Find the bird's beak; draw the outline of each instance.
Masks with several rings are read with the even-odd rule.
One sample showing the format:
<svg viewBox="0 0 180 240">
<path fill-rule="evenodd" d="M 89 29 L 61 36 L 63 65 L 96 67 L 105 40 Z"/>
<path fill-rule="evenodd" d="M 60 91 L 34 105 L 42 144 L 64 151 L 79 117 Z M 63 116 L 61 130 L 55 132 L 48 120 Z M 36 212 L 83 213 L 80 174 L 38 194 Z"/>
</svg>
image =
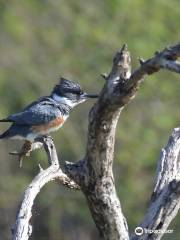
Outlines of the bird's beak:
<svg viewBox="0 0 180 240">
<path fill-rule="evenodd" d="M 83 95 L 81 97 L 85 99 L 92 98 L 98 98 L 100 96 L 97 94 L 91 94 L 83 93 Z"/>
</svg>

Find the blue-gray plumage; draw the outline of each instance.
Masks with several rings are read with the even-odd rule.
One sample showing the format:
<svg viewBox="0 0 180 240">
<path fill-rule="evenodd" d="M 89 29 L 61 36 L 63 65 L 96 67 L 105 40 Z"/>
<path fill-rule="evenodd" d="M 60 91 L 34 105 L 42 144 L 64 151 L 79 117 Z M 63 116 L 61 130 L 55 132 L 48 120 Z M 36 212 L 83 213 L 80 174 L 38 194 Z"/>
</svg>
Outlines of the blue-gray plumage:
<svg viewBox="0 0 180 240">
<path fill-rule="evenodd" d="M 11 115 L 5 119 L 0 120 L 0 122 L 13 122 L 9 129 L 0 135 L 0 139 L 6 139 L 10 138 L 15 139 L 23 139 L 32 142 L 37 138 L 55 131 L 61 127 L 69 115 L 70 110 L 77 105 L 82 102 L 83 102 L 89 98 L 95 98 L 99 95 L 91 94 L 87 94 L 83 92 L 79 84 L 73 82 L 62 78 L 59 84 L 55 86 L 50 96 L 46 97 L 42 97 L 29 105 L 21 112 Z"/>
</svg>

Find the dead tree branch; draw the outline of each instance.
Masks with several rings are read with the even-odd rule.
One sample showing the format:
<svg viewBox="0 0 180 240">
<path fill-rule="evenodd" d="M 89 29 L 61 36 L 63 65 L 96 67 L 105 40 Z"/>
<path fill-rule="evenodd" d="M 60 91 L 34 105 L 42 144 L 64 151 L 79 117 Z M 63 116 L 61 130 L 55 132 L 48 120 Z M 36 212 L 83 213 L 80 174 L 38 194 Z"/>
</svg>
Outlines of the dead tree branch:
<svg viewBox="0 0 180 240">
<path fill-rule="evenodd" d="M 159 52 L 155 52 L 155 56 L 151 58 L 146 61 L 140 59 L 140 64 L 141 66 L 133 72 L 128 82 L 127 86 L 130 87 L 137 83 L 137 82 L 141 82 L 146 75 L 150 75 L 160 70 L 161 69 L 165 69 L 178 73 L 180 73 L 180 62 L 176 61 L 180 56 L 180 43 L 170 47 L 166 47 L 163 51 Z"/>
<path fill-rule="evenodd" d="M 162 149 L 161 155 L 158 164 L 157 169 L 157 173 L 155 185 L 152 195 L 148 210 L 143 221 L 140 225 L 142 229 L 142 235 L 138 235 L 133 234 L 130 240 L 159 240 L 163 235 L 165 231 L 171 222 L 177 214 L 180 207 L 180 128 L 176 128 L 173 132 L 165 149 Z"/>
<path fill-rule="evenodd" d="M 66 174 L 60 169 L 55 148 L 52 141 L 44 141 L 44 146 L 48 154 L 51 166 L 47 169 L 40 172 L 35 178 L 25 192 L 19 213 L 16 222 L 13 233 L 13 240 L 27 240 L 31 232 L 31 228 L 29 224 L 33 202 L 40 189 L 48 182 L 55 179 L 60 179 L 61 183 L 73 187 L 80 186 L 87 200 L 89 208 L 95 223 L 101 235 L 104 240 L 129 240 L 129 234 L 126 220 L 122 212 L 120 201 L 117 196 L 112 168 L 114 156 L 114 149 L 116 126 L 120 115 L 123 109 L 135 96 L 140 84 L 145 76 L 154 73 L 163 68 L 179 73 L 179 64 L 176 59 L 180 56 L 180 44 L 165 49 L 161 52 L 156 53 L 154 57 L 146 61 L 140 60 L 141 66 L 131 74 L 131 61 L 130 54 L 126 45 L 115 55 L 111 72 L 107 75 L 102 75 L 106 81 L 99 98 L 91 110 L 89 116 L 89 122 L 87 148 L 85 157 L 80 161 L 76 163 L 66 163 L 65 169 Z M 180 172 L 179 153 L 180 149 L 179 136 L 179 130 L 176 129 L 162 155 L 157 172 L 158 176 L 148 212 L 143 222 L 140 226 L 155 229 L 166 229 L 169 224 L 176 214 L 179 208 L 179 188 Z M 145 237 L 141 239 L 160 239 L 163 234 L 153 234 L 151 238 Z M 133 235 L 130 239 L 140 239 Z M 76 184 L 70 180 L 73 179 Z"/>
<path fill-rule="evenodd" d="M 89 128 L 88 135 L 87 152 L 84 160 L 74 165 L 66 165 L 66 168 L 70 175 L 81 187 L 87 199 L 93 218 L 100 233 L 103 239 L 112 239 L 110 240 L 121 239 L 126 240 L 129 238 L 126 220 L 122 212 L 120 202 L 117 196 L 114 181 L 112 169 L 116 126 L 119 116 L 123 107 L 131 98 L 137 89 L 125 93 L 121 91 L 121 84 L 125 83 L 129 77 L 131 72 L 130 61 L 130 55 L 125 45 L 116 55 L 113 62 L 113 67 L 101 92 L 99 100 L 97 102 L 90 112 L 89 119 Z"/>
<path fill-rule="evenodd" d="M 22 202 L 19 211 L 17 215 L 16 222 L 12 230 L 12 239 L 15 240 L 28 240 L 32 232 L 32 227 L 29 222 L 30 219 L 32 215 L 32 209 L 34 201 L 37 195 L 40 191 L 43 186 L 49 182 L 55 180 L 57 180 L 62 184 L 66 186 L 72 188 L 77 189 L 79 188 L 77 184 L 72 181 L 65 173 L 63 173 L 60 167 L 55 147 L 52 138 L 48 137 L 42 139 L 45 150 L 46 150 L 50 166 L 45 170 L 43 170 L 40 166 L 40 171 L 39 173 L 33 180 L 26 190 L 22 199 Z"/>
<path fill-rule="evenodd" d="M 126 45 L 115 55 L 111 72 L 108 76 L 105 75 L 106 82 L 98 100 L 90 112 L 89 117 L 89 126 L 87 148 L 86 156 L 83 160 L 75 164 L 67 164 L 66 168 L 70 175 L 81 187 L 87 199 L 88 204 L 94 220 L 102 238 L 106 240 L 129 240 L 129 235 L 126 220 L 122 212 L 120 202 L 117 196 L 112 169 L 114 150 L 115 132 L 118 119 L 125 105 L 131 101 L 134 97 L 144 76 L 156 72 L 161 68 L 165 68 L 169 69 L 169 60 L 172 66 L 178 65 L 175 61 L 180 55 L 180 43 L 156 54 L 153 58 L 142 63 L 140 67 L 131 76 L 131 61 L 129 52 Z M 176 69 L 171 66 L 171 70 Z M 163 225 L 158 227 L 160 228 L 164 227 Z"/>
</svg>

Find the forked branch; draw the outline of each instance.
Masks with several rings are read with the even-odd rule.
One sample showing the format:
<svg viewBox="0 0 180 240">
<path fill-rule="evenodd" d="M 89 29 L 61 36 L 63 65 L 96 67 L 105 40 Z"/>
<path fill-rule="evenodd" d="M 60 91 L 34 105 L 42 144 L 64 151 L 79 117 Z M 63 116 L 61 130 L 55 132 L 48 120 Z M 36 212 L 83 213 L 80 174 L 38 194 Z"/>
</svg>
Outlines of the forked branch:
<svg viewBox="0 0 180 240">
<path fill-rule="evenodd" d="M 126 220 L 122 212 L 121 205 L 116 192 L 112 168 L 114 155 L 114 148 L 116 125 L 124 106 L 134 98 L 137 91 L 144 76 L 156 72 L 162 68 L 171 68 L 168 66 L 175 66 L 180 63 L 175 62 L 180 55 L 180 44 L 177 44 L 158 53 L 152 58 L 144 62 L 141 61 L 141 66 L 131 74 L 131 61 L 130 54 L 126 45 L 115 55 L 111 72 L 102 76 L 106 81 L 98 100 L 90 112 L 89 119 L 89 126 L 87 148 L 86 156 L 84 160 L 75 164 L 67 164 L 66 168 L 70 175 L 81 187 L 87 199 L 89 207 L 96 225 L 99 230 L 101 236 L 106 240 L 129 240 L 129 235 Z M 158 229 L 166 227 L 166 225 L 160 224 Z M 171 67 L 174 72 L 176 68 Z M 152 221 L 156 221 L 154 217 Z M 178 205 L 176 209 L 180 208 Z M 152 226 L 153 228 L 153 222 L 151 222 Z"/>
<path fill-rule="evenodd" d="M 61 183 L 76 188 L 79 184 L 87 200 L 92 216 L 101 236 L 105 240 L 129 240 L 129 234 L 126 220 L 122 212 L 120 201 L 117 196 L 112 168 L 114 156 L 114 148 L 116 127 L 120 115 L 125 105 L 129 103 L 134 97 L 142 81 L 144 76 L 154 73 L 163 68 L 180 73 L 180 63 L 176 61 L 180 55 L 180 44 L 177 44 L 169 48 L 165 48 L 162 52 L 157 52 L 154 57 L 146 61 L 140 60 L 141 66 L 131 74 L 131 60 L 129 52 L 126 45 L 115 55 L 111 72 L 107 75 L 102 75 L 106 81 L 99 98 L 91 110 L 89 116 L 89 122 L 87 148 L 85 157 L 80 161 L 76 163 L 66 163 L 65 169 L 67 174 L 63 173 L 60 168 L 55 148 L 51 139 L 45 139 L 43 143 L 49 157 L 50 165 L 48 169 L 40 171 L 25 192 L 13 232 L 13 240 L 27 240 L 31 233 L 31 228 L 29 224 L 29 220 L 31 216 L 31 211 L 35 197 L 43 186 L 48 182 L 55 179 L 59 179 Z M 179 138 L 180 130 L 176 128 L 167 146 L 162 152 L 157 171 L 157 178 L 149 209 L 141 225 L 144 228 L 149 228 L 152 230 L 162 230 L 166 229 L 171 221 L 175 216 L 180 206 L 179 186 L 180 176 L 180 162 L 179 158 L 180 146 Z M 163 234 L 155 234 L 147 235 L 140 236 L 132 235 L 131 239 L 156 240 L 161 238 Z"/>
</svg>

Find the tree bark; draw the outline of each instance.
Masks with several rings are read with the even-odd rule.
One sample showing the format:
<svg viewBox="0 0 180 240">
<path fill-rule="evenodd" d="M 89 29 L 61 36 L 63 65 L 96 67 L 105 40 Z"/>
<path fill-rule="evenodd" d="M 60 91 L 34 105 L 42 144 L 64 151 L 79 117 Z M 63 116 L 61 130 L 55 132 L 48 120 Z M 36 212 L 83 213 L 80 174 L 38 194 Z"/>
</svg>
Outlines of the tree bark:
<svg viewBox="0 0 180 240">
<path fill-rule="evenodd" d="M 77 163 L 66 163 L 65 168 L 66 175 L 70 183 L 72 178 L 76 184 L 80 186 L 87 200 L 88 205 L 95 223 L 102 238 L 106 240 L 150 239 L 160 239 L 163 234 L 144 234 L 140 237 L 132 234 L 129 238 L 127 222 L 122 212 L 120 201 L 116 192 L 112 168 L 114 156 L 114 147 L 116 127 L 119 117 L 123 109 L 134 97 L 145 75 L 152 74 L 163 68 L 179 73 L 179 68 L 180 64 L 176 61 L 180 54 L 180 43 L 160 52 L 156 52 L 155 56 L 146 61 L 140 60 L 141 66 L 131 74 L 131 61 L 130 54 L 125 44 L 115 55 L 111 72 L 107 75 L 103 75 L 106 81 L 99 98 L 91 110 L 89 116 L 89 122 L 87 148 L 85 157 Z M 179 140 L 180 136 L 180 129 L 175 129 L 163 154 L 159 162 L 155 187 L 152 196 L 149 209 L 143 221 L 139 227 L 155 230 L 165 230 L 171 221 L 175 216 L 180 206 L 179 203 L 180 188 L 179 184 L 180 178 L 180 164 L 179 160 L 180 144 Z M 49 179 L 40 184 L 39 177 L 35 177 L 38 189 L 32 190 L 29 194 L 35 197 L 41 186 L 50 180 L 55 178 L 53 174 Z M 14 235 L 16 234 L 22 214 L 20 214 L 16 221 Z M 27 209 L 27 204 L 23 205 L 26 200 L 26 193 L 25 193 L 21 208 Z M 17 240 L 29 238 L 12 238 Z M 55 170 L 59 171 L 59 168 Z M 30 206 L 32 207 L 32 201 Z"/>
</svg>

